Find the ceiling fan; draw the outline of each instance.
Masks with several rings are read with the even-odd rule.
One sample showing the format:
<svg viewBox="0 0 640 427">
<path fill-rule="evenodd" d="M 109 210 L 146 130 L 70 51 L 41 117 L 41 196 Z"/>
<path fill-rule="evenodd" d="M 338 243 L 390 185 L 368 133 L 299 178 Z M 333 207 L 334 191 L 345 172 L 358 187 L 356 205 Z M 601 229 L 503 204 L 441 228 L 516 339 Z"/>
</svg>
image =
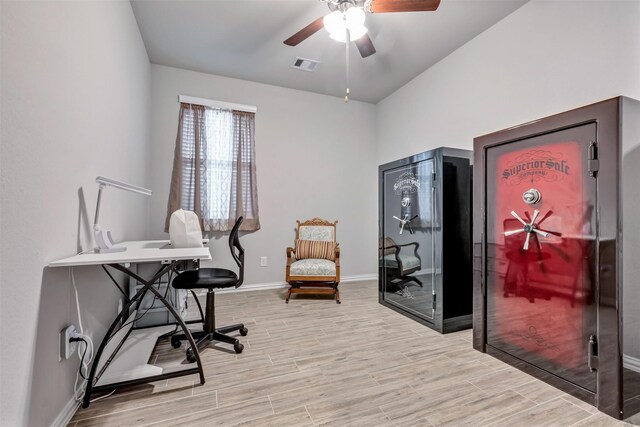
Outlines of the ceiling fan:
<svg viewBox="0 0 640 427">
<path fill-rule="evenodd" d="M 440 0 L 319 0 L 327 3 L 331 13 L 317 19 L 284 41 L 286 45 L 293 46 L 297 45 L 324 27 L 329 31 L 331 38 L 346 43 L 347 38 L 355 43 L 362 57 L 365 58 L 377 52 L 367 32 L 367 28 L 364 26 L 365 12 L 374 13 L 407 12 L 434 11 L 438 8 Z"/>
</svg>

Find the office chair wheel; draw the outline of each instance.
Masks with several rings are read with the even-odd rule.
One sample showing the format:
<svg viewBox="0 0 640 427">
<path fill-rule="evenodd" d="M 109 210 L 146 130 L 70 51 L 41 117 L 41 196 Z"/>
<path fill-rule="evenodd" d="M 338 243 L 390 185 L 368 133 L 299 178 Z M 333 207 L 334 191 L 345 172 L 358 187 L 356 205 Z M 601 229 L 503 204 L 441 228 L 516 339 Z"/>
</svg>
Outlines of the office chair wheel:
<svg viewBox="0 0 640 427">
<path fill-rule="evenodd" d="M 245 326 L 238 331 L 240 332 L 241 336 L 246 336 L 248 334 L 248 330 Z"/>
<path fill-rule="evenodd" d="M 243 349 L 244 349 L 244 345 L 238 342 L 237 341 L 234 345 L 234 349 L 236 354 L 238 354 L 242 353 Z"/>
<path fill-rule="evenodd" d="M 186 357 L 189 363 L 195 363 L 196 361 L 196 357 L 194 353 L 190 348 L 186 353 Z"/>
<path fill-rule="evenodd" d="M 175 349 L 179 348 L 181 345 L 181 341 L 179 340 L 173 340 L 172 338 L 171 342 L 171 346 Z"/>
</svg>

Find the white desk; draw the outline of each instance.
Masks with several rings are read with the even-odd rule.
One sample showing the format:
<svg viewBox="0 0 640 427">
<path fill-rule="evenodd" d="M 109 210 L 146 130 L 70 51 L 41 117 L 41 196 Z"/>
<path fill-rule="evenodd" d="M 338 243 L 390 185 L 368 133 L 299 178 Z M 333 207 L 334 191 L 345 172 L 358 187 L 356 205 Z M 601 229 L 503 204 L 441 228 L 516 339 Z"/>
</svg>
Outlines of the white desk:
<svg viewBox="0 0 640 427">
<path fill-rule="evenodd" d="M 54 261 L 49 263 L 49 267 L 80 266 L 94 265 L 140 263 L 151 262 L 160 262 L 167 265 L 173 261 L 186 260 L 211 260 L 211 256 L 208 247 L 198 248 L 171 248 L 169 240 L 151 240 L 149 241 L 129 241 L 118 244 L 117 247 L 124 247 L 128 248 L 124 252 L 102 253 L 82 253 L 66 258 Z M 208 240 L 203 240 L 204 244 L 208 243 Z"/>
<path fill-rule="evenodd" d="M 152 286 L 158 279 L 172 270 L 182 261 L 212 260 L 207 244 L 209 240 L 204 240 L 205 248 L 172 248 L 167 240 L 154 241 L 127 241 L 118 245 L 126 248 L 124 252 L 102 253 L 83 253 L 48 263 L 50 267 L 101 266 L 105 268 L 109 266 L 120 271 L 144 284 L 143 288 L 131 299 L 127 303 L 110 326 L 94 357 L 83 402 L 83 407 L 88 407 L 92 392 L 110 389 L 116 386 L 138 384 L 198 373 L 203 384 L 204 375 L 197 347 L 186 325 L 170 303 Z M 185 334 L 196 357 L 196 367 L 182 370 L 166 372 L 161 368 L 147 363 L 158 337 L 169 331 L 166 326 L 134 330 L 133 325 L 140 303 L 146 292 L 152 292 L 166 307 L 173 315 Z M 130 264 L 151 263 L 161 263 L 163 265 L 151 279 L 144 279 L 129 268 Z M 135 309 L 129 314 L 134 305 Z"/>
</svg>

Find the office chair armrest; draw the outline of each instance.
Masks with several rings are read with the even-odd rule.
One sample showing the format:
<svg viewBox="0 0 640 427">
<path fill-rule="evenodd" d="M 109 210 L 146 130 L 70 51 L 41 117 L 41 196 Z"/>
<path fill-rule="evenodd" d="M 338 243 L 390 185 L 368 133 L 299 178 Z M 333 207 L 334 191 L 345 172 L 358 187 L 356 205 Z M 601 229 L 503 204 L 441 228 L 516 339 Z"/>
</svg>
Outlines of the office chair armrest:
<svg viewBox="0 0 640 427">
<path fill-rule="evenodd" d="M 419 260 L 420 258 L 420 257 L 418 253 L 419 243 L 419 242 L 415 241 L 417 242 L 412 242 L 405 244 L 399 245 L 399 249 L 404 247 L 413 246 L 414 246 L 414 254 Z"/>
<path fill-rule="evenodd" d="M 419 242 L 411 242 L 409 243 L 404 244 L 400 245 L 396 245 L 400 248 L 409 246 L 414 245 L 415 245 L 415 247 L 416 251 L 419 246 Z"/>
</svg>

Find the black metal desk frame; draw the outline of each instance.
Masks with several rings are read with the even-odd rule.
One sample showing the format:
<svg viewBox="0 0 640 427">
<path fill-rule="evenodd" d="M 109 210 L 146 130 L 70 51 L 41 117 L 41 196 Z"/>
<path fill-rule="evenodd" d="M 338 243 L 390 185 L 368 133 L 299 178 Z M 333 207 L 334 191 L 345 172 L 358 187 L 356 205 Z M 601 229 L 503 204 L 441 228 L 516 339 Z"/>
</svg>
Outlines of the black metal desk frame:
<svg viewBox="0 0 640 427">
<path fill-rule="evenodd" d="M 151 279 L 146 280 L 128 268 L 119 263 L 109 264 L 102 264 L 113 268 L 140 282 L 144 286 L 126 304 L 110 326 L 95 355 L 89 375 L 82 405 L 83 409 L 88 407 L 91 401 L 91 393 L 109 390 L 118 387 L 153 382 L 193 374 L 199 374 L 201 384 L 205 383 L 203 368 L 196 344 L 185 322 L 177 312 L 171 303 L 167 301 L 163 294 L 154 287 L 154 283 L 164 275 L 175 269 L 182 260 L 172 260 L 171 262 L 162 266 Z M 174 317 L 177 323 L 182 329 L 187 338 L 196 358 L 196 367 L 165 373 L 158 375 L 97 386 L 93 385 L 106 370 L 134 328 L 132 325 L 123 338 L 99 372 L 96 371 L 106 346 L 120 325 L 129 314 L 131 308 L 135 305 L 136 313 L 145 295 L 149 290 L 165 306 Z M 109 273 L 110 278 L 113 279 Z"/>
</svg>

